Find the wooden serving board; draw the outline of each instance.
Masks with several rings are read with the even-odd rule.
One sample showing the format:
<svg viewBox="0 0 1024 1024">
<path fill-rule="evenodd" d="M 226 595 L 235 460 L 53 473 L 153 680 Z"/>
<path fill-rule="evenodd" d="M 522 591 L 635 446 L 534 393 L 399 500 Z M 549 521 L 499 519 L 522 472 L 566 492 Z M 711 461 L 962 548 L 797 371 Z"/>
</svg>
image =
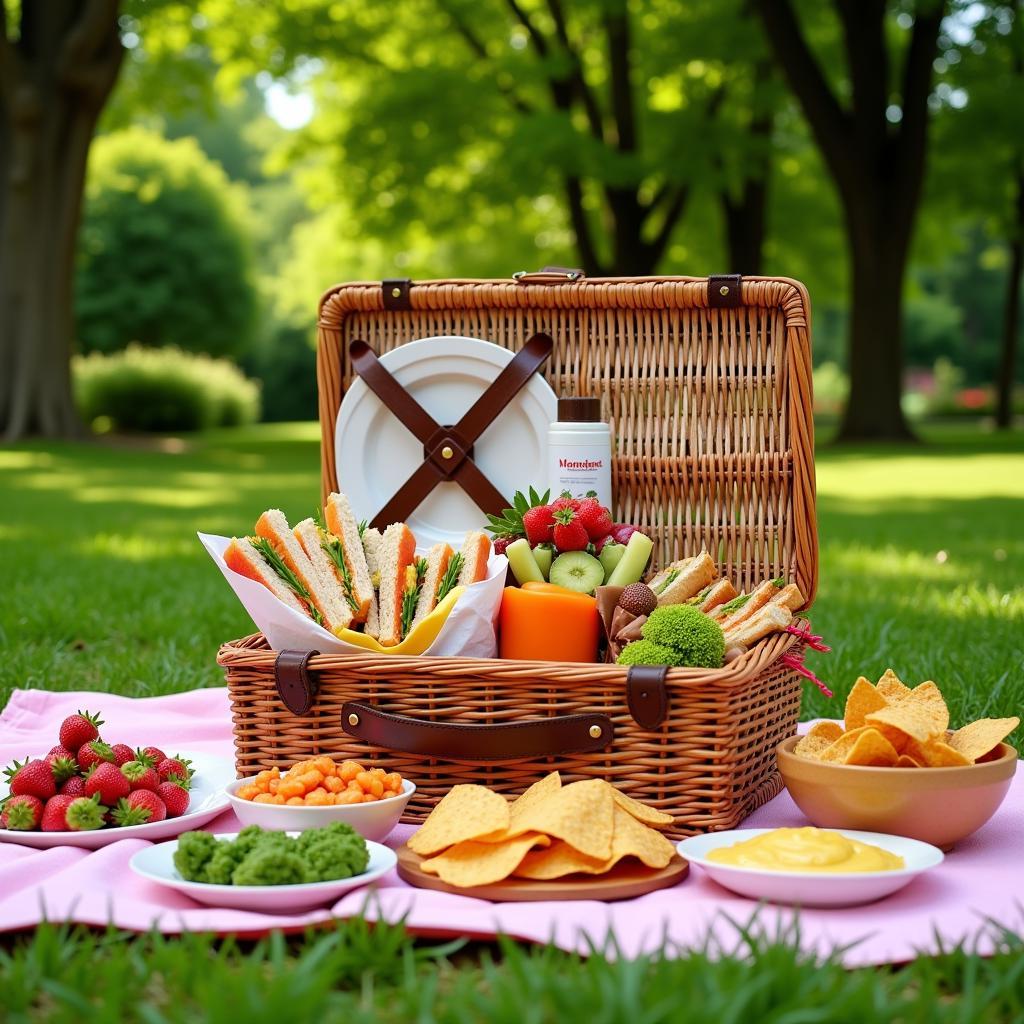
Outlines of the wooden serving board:
<svg viewBox="0 0 1024 1024">
<path fill-rule="evenodd" d="M 420 866 L 424 859 L 403 844 L 397 851 L 397 875 L 412 886 L 498 902 L 587 900 L 612 901 L 628 899 L 673 886 L 685 878 L 689 870 L 689 862 L 676 853 L 665 869 L 653 870 L 634 860 L 622 861 L 604 875 L 575 874 L 547 881 L 512 878 L 494 884 L 464 888 L 449 885 L 435 875 L 424 872 Z"/>
</svg>

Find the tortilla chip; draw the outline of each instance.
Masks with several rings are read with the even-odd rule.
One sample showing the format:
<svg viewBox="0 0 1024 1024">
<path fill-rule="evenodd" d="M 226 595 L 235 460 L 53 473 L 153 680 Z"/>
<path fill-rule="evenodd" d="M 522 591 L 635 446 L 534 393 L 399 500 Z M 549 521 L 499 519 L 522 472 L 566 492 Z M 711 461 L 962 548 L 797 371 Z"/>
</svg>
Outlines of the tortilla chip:
<svg viewBox="0 0 1024 1024">
<path fill-rule="evenodd" d="M 611 858 L 592 858 L 581 853 L 564 841 L 558 840 L 545 849 L 530 851 L 523 859 L 514 872 L 515 876 L 537 880 L 549 880 L 576 873 L 601 874 L 611 867 Z"/>
<path fill-rule="evenodd" d="M 947 741 L 949 746 L 961 753 L 973 763 L 992 751 L 1019 726 L 1021 720 L 1016 717 L 998 719 L 985 718 L 975 721 L 954 732 Z"/>
<path fill-rule="evenodd" d="M 801 738 L 794 748 L 794 753 L 808 758 L 819 759 L 826 749 L 843 735 L 843 729 L 838 723 L 830 721 L 823 721 L 815 724 Z"/>
<path fill-rule="evenodd" d="M 854 747 L 860 735 L 867 731 L 869 727 L 865 726 L 842 734 L 822 751 L 818 759 L 826 762 L 845 763 L 845 759 L 850 750 Z"/>
<path fill-rule="evenodd" d="M 658 869 L 666 867 L 675 853 L 675 846 L 660 833 L 644 825 L 616 804 L 614 808 L 614 829 L 610 867 L 626 856 L 634 856 L 648 867 Z"/>
<path fill-rule="evenodd" d="M 951 747 L 940 738 L 934 738 L 922 743 L 912 740 L 908 743 L 906 754 L 918 761 L 925 767 L 956 767 L 969 765 L 973 763 L 965 756 Z"/>
<path fill-rule="evenodd" d="M 857 738 L 854 744 L 848 751 L 843 763 L 849 765 L 890 767 L 896 764 L 899 755 L 893 746 L 881 732 L 867 727 Z"/>
<path fill-rule="evenodd" d="M 484 843 L 470 840 L 458 843 L 437 856 L 423 862 L 421 866 L 424 871 L 438 875 L 447 884 L 462 888 L 493 884 L 508 878 L 519 865 L 530 849 L 535 845 L 546 846 L 551 842 L 548 837 L 533 831 L 499 843 Z"/>
<path fill-rule="evenodd" d="M 920 768 L 924 767 L 923 763 L 913 757 L 906 754 L 901 754 L 897 759 L 894 767 L 901 768 Z"/>
<path fill-rule="evenodd" d="M 922 744 L 943 733 L 949 722 L 948 710 L 934 682 L 925 682 L 914 689 L 909 696 L 897 703 L 868 714 L 865 723 L 884 732 L 893 741 L 887 730 L 894 729 Z"/>
<path fill-rule="evenodd" d="M 609 784 L 615 803 L 638 821 L 646 825 L 656 828 L 668 826 L 674 821 L 672 816 L 642 803 L 623 793 Z"/>
<path fill-rule="evenodd" d="M 887 700 L 863 675 L 856 682 L 851 690 L 846 702 L 844 714 L 844 722 L 846 730 L 852 730 L 864 726 L 867 714 L 888 706 Z"/>
<path fill-rule="evenodd" d="M 453 787 L 434 808 L 423 824 L 410 838 L 407 845 L 414 852 L 422 856 L 429 856 L 456 844 L 508 828 L 510 821 L 510 806 L 502 796 L 483 786 L 459 784 Z"/>
<path fill-rule="evenodd" d="M 876 691 L 891 704 L 896 703 L 909 696 L 912 691 L 897 676 L 893 670 L 889 667 L 876 684 Z"/>
</svg>

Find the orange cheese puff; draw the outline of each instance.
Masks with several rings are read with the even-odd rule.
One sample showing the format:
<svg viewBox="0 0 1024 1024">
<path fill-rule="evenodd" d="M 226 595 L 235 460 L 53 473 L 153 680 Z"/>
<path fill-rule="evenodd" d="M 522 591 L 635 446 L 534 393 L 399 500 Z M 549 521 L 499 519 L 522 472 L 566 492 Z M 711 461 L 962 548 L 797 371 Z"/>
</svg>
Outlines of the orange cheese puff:
<svg viewBox="0 0 1024 1024">
<path fill-rule="evenodd" d="M 255 779 L 256 784 L 269 783 L 272 776 L 269 770 L 262 770 L 257 775 Z"/>
<path fill-rule="evenodd" d="M 352 781 L 362 771 L 362 767 L 356 762 L 349 760 L 345 760 L 337 771 L 338 777 L 342 779 L 346 782 Z"/>
<path fill-rule="evenodd" d="M 252 800 L 260 791 L 255 784 L 249 783 L 238 788 L 236 795 L 241 799 Z"/>
<path fill-rule="evenodd" d="M 276 778 L 270 781 L 269 788 L 269 792 L 272 794 L 276 794 L 278 790 L 280 783 L 280 779 Z"/>
<path fill-rule="evenodd" d="M 286 802 L 287 805 L 304 805 L 305 801 L 303 797 L 295 796 L 287 798 Z"/>
<path fill-rule="evenodd" d="M 270 802 L 276 805 L 283 805 L 285 802 L 285 798 L 278 794 L 271 796 Z"/>
<path fill-rule="evenodd" d="M 286 799 L 303 796 L 305 792 L 305 788 L 298 779 L 286 779 L 281 782 L 278 788 L 278 794 Z"/>
<path fill-rule="evenodd" d="M 335 775 L 337 767 L 333 759 L 326 755 L 322 755 L 313 759 L 310 763 L 311 768 L 318 770 L 326 777 Z"/>
<path fill-rule="evenodd" d="M 335 794 L 346 790 L 346 783 L 338 777 L 333 775 L 325 778 L 323 785 L 328 792 Z"/>
<path fill-rule="evenodd" d="M 305 803 L 309 806 L 326 806 L 329 802 L 333 802 L 333 796 L 327 790 L 318 787 L 314 789 L 305 796 Z"/>
<path fill-rule="evenodd" d="M 265 793 L 258 793 L 252 798 L 255 803 L 274 803 L 275 798 L 269 794 Z"/>
<path fill-rule="evenodd" d="M 347 789 L 343 792 L 335 795 L 335 805 L 347 805 L 362 802 L 362 792 L 357 790 Z"/>
<path fill-rule="evenodd" d="M 303 784 L 307 791 L 317 788 L 324 781 L 324 774 L 315 769 L 310 769 L 301 775 L 298 780 Z"/>
<path fill-rule="evenodd" d="M 397 792 L 401 792 L 403 783 L 402 776 L 397 772 L 389 772 L 385 778 L 385 788 Z"/>
</svg>

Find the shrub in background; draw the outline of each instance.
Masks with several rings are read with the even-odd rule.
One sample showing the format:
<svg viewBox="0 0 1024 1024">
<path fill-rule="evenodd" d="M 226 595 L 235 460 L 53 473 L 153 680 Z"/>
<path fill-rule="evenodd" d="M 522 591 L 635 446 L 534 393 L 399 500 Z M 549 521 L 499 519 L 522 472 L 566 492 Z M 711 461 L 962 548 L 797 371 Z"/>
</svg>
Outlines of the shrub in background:
<svg viewBox="0 0 1024 1024">
<path fill-rule="evenodd" d="M 194 431 L 213 427 L 243 425 L 258 421 L 260 410 L 260 386 L 227 360 L 183 352 L 175 348 L 150 349 L 131 344 L 125 351 L 109 355 L 97 353 L 76 357 L 72 366 L 76 398 L 83 418 L 90 424 L 102 423 L 112 429 L 128 432 Z"/>
</svg>

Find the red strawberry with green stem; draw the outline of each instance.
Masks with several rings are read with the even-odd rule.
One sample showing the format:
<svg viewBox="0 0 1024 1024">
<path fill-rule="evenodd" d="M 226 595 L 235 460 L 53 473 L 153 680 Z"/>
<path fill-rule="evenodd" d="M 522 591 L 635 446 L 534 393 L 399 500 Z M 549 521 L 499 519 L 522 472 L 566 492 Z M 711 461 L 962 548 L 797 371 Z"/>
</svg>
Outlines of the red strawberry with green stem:
<svg viewBox="0 0 1024 1024">
<path fill-rule="evenodd" d="M 554 513 L 555 523 L 553 530 L 553 537 L 556 548 L 561 552 L 584 550 L 590 541 L 589 536 L 584 526 L 578 519 L 575 509 L 570 505 L 566 505 Z"/>
<path fill-rule="evenodd" d="M 527 539 L 532 546 L 551 542 L 555 514 L 550 505 L 540 505 L 530 509 L 523 515 L 522 520 Z"/>
<path fill-rule="evenodd" d="M 161 782 L 157 789 L 156 793 L 165 805 L 167 818 L 179 817 L 186 812 L 189 802 L 189 794 L 187 784 L 175 775 L 166 781 Z"/>
<path fill-rule="evenodd" d="M 168 756 L 161 749 L 154 746 L 148 746 L 136 751 L 136 759 L 142 759 L 142 754 L 147 759 L 152 766 L 156 766 Z"/>
<path fill-rule="evenodd" d="M 59 734 L 59 744 L 70 751 L 77 751 L 86 743 L 99 738 L 98 726 L 104 724 L 98 715 L 85 711 L 80 711 L 64 719 L 60 727 Z"/>
<path fill-rule="evenodd" d="M 4 771 L 9 781 L 9 787 L 11 795 L 31 795 L 45 801 L 56 794 L 57 785 L 52 766 L 47 761 L 26 759 L 25 763 L 16 761 Z"/>
<path fill-rule="evenodd" d="M 56 795 L 46 802 L 40 821 L 41 830 L 50 832 L 69 831 L 86 831 L 98 829 L 103 826 L 105 809 L 99 805 L 98 796 L 88 797 L 75 797 L 68 795 Z"/>
<path fill-rule="evenodd" d="M 122 766 L 120 770 L 129 784 L 131 791 L 142 790 L 155 791 L 161 780 L 155 768 L 149 763 L 148 758 L 143 760 L 133 760 Z"/>
<path fill-rule="evenodd" d="M 127 798 L 120 800 L 112 815 L 114 824 L 121 827 L 161 821 L 167 817 L 167 807 L 159 796 L 154 792 L 147 790 L 135 790 Z"/>
<path fill-rule="evenodd" d="M 114 755 L 114 764 L 119 767 L 128 762 L 136 758 L 136 754 L 131 747 L 123 743 L 116 743 L 111 745 L 111 749 Z"/>
<path fill-rule="evenodd" d="M 187 784 L 193 773 L 190 767 L 191 762 L 179 755 L 172 757 L 167 757 L 157 764 L 156 769 L 161 780 L 166 781 L 172 776 L 176 776 Z"/>
<path fill-rule="evenodd" d="M 44 803 L 37 797 L 26 794 L 10 796 L 3 804 L 3 810 L 0 814 L 0 828 L 21 831 L 31 831 L 38 828 L 43 813 Z"/>
<path fill-rule="evenodd" d="M 130 782 L 116 765 L 104 762 L 91 768 L 84 782 L 85 795 L 91 797 L 98 794 L 99 802 L 108 807 L 114 806 L 120 799 L 128 796 L 131 790 Z"/>
<path fill-rule="evenodd" d="M 47 757 L 53 773 L 58 788 L 71 777 L 77 776 L 79 770 L 77 761 L 74 755 L 65 754 Z"/>
<path fill-rule="evenodd" d="M 78 749 L 76 757 L 80 771 L 85 772 L 94 765 L 104 762 L 114 763 L 115 757 L 110 746 L 101 740 L 93 740 L 84 744 Z"/>
<path fill-rule="evenodd" d="M 609 510 L 594 497 L 588 496 L 577 500 L 576 505 L 576 518 L 586 529 L 589 539 L 596 542 L 609 535 L 613 525 Z"/>
<path fill-rule="evenodd" d="M 531 486 L 525 496 L 522 492 L 516 492 L 513 498 L 512 508 L 505 508 L 499 516 L 489 514 L 487 530 L 494 535 L 494 545 L 495 553 L 502 554 L 510 543 L 527 535 L 524 519 L 531 509 L 546 506 L 550 492 L 546 491 L 542 496 Z"/>
</svg>

